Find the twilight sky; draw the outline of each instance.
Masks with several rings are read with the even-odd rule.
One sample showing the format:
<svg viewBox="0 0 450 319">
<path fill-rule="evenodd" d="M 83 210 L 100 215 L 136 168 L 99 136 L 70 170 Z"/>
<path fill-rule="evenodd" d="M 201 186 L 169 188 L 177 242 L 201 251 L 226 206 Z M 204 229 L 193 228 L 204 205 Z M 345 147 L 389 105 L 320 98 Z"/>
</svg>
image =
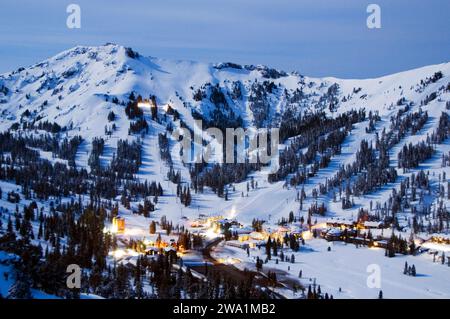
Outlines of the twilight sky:
<svg viewBox="0 0 450 319">
<path fill-rule="evenodd" d="M 231 61 L 244 64 L 264 64 L 288 71 L 296 70 L 303 74 L 313 76 L 333 76 L 345 78 L 365 78 L 378 76 L 427 65 L 450 61 L 450 1 L 445 0 L 220 0 L 40 0 L 0 0 L 0 73 L 9 71 L 38 62 L 59 52 L 77 45 L 99 45 L 110 42 L 132 47 L 142 54 L 166 58 L 195 60 L 209 62 Z M 367 16 L 366 9 L 369 3 L 378 3 L 381 7 L 382 29 L 368 29 L 366 25 Z M 66 8 L 71 2 L 81 5 L 81 29 L 68 29 L 66 25 Z"/>
</svg>

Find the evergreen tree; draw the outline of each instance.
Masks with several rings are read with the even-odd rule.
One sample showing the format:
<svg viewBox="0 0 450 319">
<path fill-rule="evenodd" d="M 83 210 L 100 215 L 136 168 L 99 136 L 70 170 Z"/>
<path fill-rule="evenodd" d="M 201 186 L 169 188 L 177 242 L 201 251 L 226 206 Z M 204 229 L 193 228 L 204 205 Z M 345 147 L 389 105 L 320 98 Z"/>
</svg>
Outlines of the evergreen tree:
<svg viewBox="0 0 450 319">
<path fill-rule="evenodd" d="M 31 280 L 28 274 L 28 271 L 23 271 L 22 267 L 18 267 L 16 266 L 14 270 L 14 278 L 15 280 L 11 287 L 9 288 L 7 298 L 10 299 L 32 299 L 31 288 Z"/>
<path fill-rule="evenodd" d="M 152 221 L 150 224 L 149 229 L 149 233 L 151 234 L 155 234 L 156 232 L 156 225 L 155 221 Z"/>
</svg>

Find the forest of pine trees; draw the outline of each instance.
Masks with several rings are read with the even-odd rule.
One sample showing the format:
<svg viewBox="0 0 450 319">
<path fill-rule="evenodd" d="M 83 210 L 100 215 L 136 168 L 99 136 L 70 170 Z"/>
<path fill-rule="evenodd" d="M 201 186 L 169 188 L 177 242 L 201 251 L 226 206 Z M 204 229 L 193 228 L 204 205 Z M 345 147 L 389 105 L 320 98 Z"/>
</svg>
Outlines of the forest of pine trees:
<svg viewBox="0 0 450 319">
<path fill-rule="evenodd" d="M 340 115 L 333 119 L 326 117 L 324 113 L 308 114 L 298 118 L 288 118 L 286 111 L 284 120 L 282 120 L 280 130 L 280 138 L 283 140 L 287 138 L 295 136 L 290 143 L 286 150 L 281 152 L 279 158 L 279 163 L 280 167 L 277 172 L 269 175 L 269 182 L 273 182 L 281 180 L 285 178 L 290 174 L 295 174 L 290 180 L 291 185 L 298 185 L 304 183 L 308 177 L 314 176 L 318 169 L 327 167 L 330 160 L 331 156 L 340 154 L 340 146 L 351 129 L 352 125 L 365 119 L 365 112 L 361 111 L 359 112 L 353 111 Z M 308 164 L 312 164 L 309 173 L 306 169 Z M 308 147 L 305 153 L 299 151 L 306 147 Z M 320 160 L 316 159 L 318 154 L 320 154 Z"/>
</svg>

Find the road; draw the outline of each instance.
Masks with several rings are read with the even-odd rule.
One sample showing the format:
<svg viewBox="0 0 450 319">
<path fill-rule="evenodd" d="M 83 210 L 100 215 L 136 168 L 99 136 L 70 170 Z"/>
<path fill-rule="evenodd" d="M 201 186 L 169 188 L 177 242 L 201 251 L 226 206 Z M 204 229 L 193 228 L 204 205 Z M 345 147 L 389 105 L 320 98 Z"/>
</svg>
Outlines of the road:
<svg viewBox="0 0 450 319">
<path fill-rule="evenodd" d="M 206 245 L 202 252 L 203 260 L 211 265 L 209 266 L 199 266 L 189 267 L 204 275 L 213 267 L 215 270 L 225 274 L 238 282 L 242 282 L 249 279 L 249 275 L 254 276 L 254 284 L 257 286 L 266 288 L 271 290 L 271 293 L 275 299 L 285 299 L 285 297 L 280 294 L 275 292 L 270 288 L 271 284 L 265 275 L 251 270 L 245 272 L 239 269 L 232 265 L 228 265 L 220 262 L 216 259 L 211 256 L 211 250 L 221 242 L 224 240 L 221 238 L 217 238 Z M 277 282 L 275 287 L 284 288 L 284 286 Z"/>
</svg>

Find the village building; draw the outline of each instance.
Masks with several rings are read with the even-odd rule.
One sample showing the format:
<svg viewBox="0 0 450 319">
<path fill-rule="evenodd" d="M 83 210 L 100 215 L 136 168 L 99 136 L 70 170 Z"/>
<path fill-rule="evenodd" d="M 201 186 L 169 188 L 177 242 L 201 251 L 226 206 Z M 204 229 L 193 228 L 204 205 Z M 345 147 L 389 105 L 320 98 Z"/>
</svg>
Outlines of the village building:
<svg viewBox="0 0 450 319">
<path fill-rule="evenodd" d="M 253 244 L 251 246 L 248 241 L 232 240 L 224 242 L 226 243 L 224 244 L 228 246 L 244 249 L 251 248 L 253 248 L 257 246 Z"/>
<path fill-rule="evenodd" d="M 335 227 L 334 228 L 330 228 L 326 230 L 322 233 L 322 235 L 326 240 L 331 241 L 337 241 L 342 239 L 343 231 L 341 228 Z"/>
<path fill-rule="evenodd" d="M 250 227 L 239 227 L 235 225 L 229 228 L 230 232 L 234 235 L 243 236 L 248 235 L 254 230 Z"/>
<path fill-rule="evenodd" d="M 379 229 L 383 228 L 383 222 L 379 221 L 365 221 L 362 225 L 364 229 Z"/>
<path fill-rule="evenodd" d="M 450 235 L 441 234 L 431 235 L 430 241 L 434 243 L 450 245 Z"/>
<path fill-rule="evenodd" d="M 297 238 L 303 238 L 303 234 L 305 230 L 300 226 L 302 225 L 292 224 L 290 228 L 290 234 L 296 237 Z"/>
<path fill-rule="evenodd" d="M 326 222 L 326 226 L 329 228 L 339 228 L 341 229 L 356 228 L 357 224 L 356 222 L 352 220 L 340 219 L 328 219 Z"/>
<path fill-rule="evenodd" d="M 268 237 L 268 235 L 267 234 L 263 232 L 258 232 L 254 231 L 249 234 L 249 235 L 252 240 L 259 241 L 266 241 Z"/>
<path fill-rule="evenodd" d="M 123 234 L 125 231 L 125 220 L 124 218 L 120 216 L 117 216 L 113 218 L 112 222 L 113 232 L 115 232 L 119 234 Z"/>
<path fill-rule="evenodd" d="M 197 219 L 195 220 L 190 223 L 190 227 L 195 228 L 200 228 L 205 226 L 205 221 L 203 220 Z"/>
</svg>

